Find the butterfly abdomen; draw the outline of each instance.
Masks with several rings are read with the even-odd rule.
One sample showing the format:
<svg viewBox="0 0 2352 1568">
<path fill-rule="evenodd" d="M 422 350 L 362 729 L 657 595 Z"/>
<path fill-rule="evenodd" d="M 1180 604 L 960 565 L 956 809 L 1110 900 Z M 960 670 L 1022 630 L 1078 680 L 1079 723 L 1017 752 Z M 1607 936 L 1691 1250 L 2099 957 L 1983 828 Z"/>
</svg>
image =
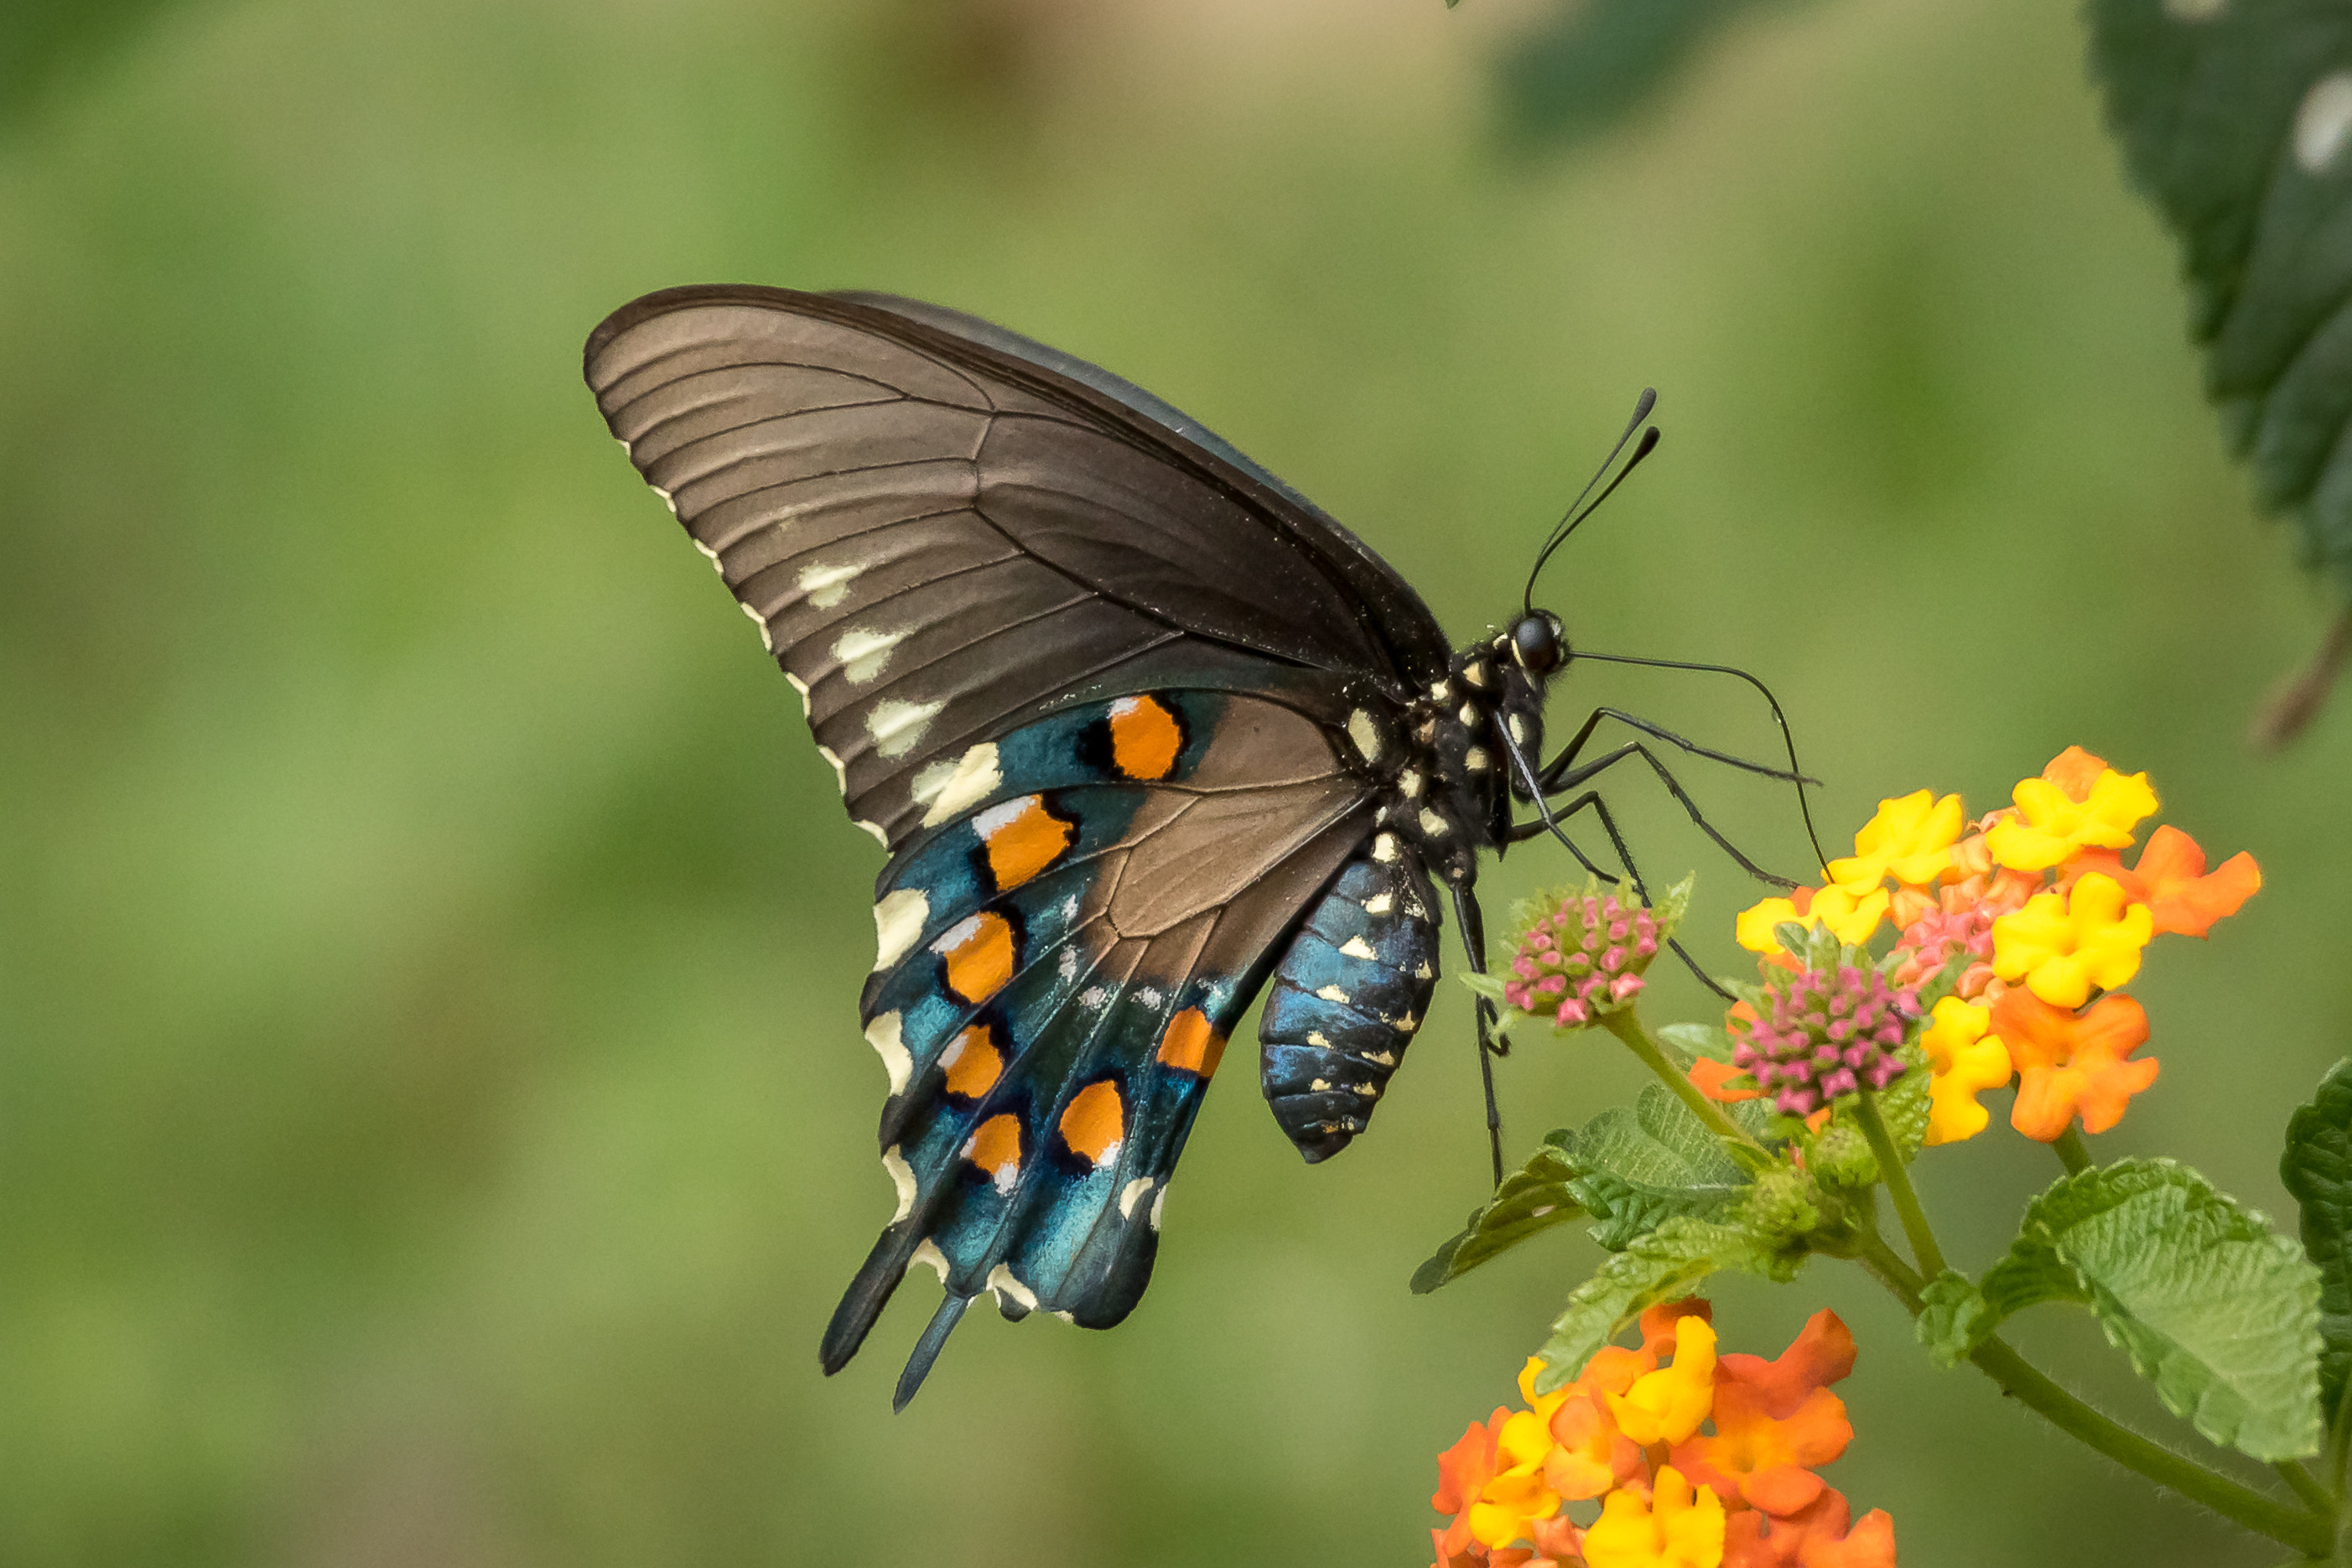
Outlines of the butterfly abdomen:
<svg viewBox="0 0 2352 1568">
<path fill-rule="evenodd" d="M 1413 847 L 1396 835 L 1382 833 L 1362 855 L 1349 863 L 1299 929 L 1278 967 L 1261 1020 L 1262 1084 L 1277 1122 L 1311 1163 L 1337 1152 L 1367 1127 L 1370 1115 L 1426 1012 L 1437 972 L 1438 925 L 1426 873 Z"/>
</svg>

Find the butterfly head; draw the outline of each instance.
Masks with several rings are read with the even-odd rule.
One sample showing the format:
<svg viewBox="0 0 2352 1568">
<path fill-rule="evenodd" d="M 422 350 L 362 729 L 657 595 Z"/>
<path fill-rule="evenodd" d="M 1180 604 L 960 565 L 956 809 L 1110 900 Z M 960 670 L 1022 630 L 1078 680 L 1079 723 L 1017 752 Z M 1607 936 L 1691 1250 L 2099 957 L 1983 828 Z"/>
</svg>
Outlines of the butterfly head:
<svg viewBox="0 0 2352 1568">
<path fill-rule="evenodd" d="M 1530 610 L 1517 620 L 1507 635 L 1508 651 L 1513 661 L 1522 669 L 1541 679 L 1566 663 L 1571 654 L 1560 618 L 1547 610 Z"/>
</svg>

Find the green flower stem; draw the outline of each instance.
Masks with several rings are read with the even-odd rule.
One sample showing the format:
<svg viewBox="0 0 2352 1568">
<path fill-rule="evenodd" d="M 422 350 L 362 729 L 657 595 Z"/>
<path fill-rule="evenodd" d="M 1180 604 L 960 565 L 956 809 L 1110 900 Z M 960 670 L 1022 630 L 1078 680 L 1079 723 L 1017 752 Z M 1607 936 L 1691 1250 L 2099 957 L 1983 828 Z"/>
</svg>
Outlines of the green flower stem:
<svg viewBox="0 0 2352 1568">
<path fill-rule="evenodd" d="M 2299 1461 L 2288 1460 L 2275 1464 L 2273 1468 L 2313 1512 L 2331 1517 L 2336 1514 L 2337 1507 L 2335 1497 Z"/>
<path fill-rule="evenodd" d="M 2070 1122 L 2063 1134 L 2050 1145 L 2070 1174 L 2079 1174 L 2092 1168 L 2094 1163 L 2082 1138 L 2079 1129 Z"/>
<path fill-rule="evenodd" d="M 2332 1547 L 2335 1531 L 2332 1509 L 2326 1517 L 2299 1510 L 2200 1465 L 2115 1422 L 2067 1391 L 2032 1366 L 1997 1336 L 1981 1343 L 1969 1359 L 2007 1394 L 2084 1443 L 2158 1484 L 2252 1531 L 2308 1555 L 2325 1557 Z M 1923 1279 L 1876 1236 L 1865 1236 L 1855 1258 L 1916 1316 L 1922 1310 Z"/>
<path fill-rule="evenodd" d="M 1717 1138 L 1769 1155 L 1761 1143 L 1736 1122 L 1717 1104 L 1703 1094 L 1685 1074 L 1677 1069 L 1642 1025 L 1633 1007 L 1629 1006 L 1602 1014 L 1600 1022 L 1631 1049 L 1693 1112 Z"/>
<path fill-rule="evenodd" d="M 1948 1267 L 1892 1137 L 1879 1111 L 1875 1093 L 1865 1089 L 1859 1093 L 1858 1118 L 1877 1163 L 1881 1175 L 1923 1275 L 1930 1279 L 1945 1272 Z"/>
</svg>

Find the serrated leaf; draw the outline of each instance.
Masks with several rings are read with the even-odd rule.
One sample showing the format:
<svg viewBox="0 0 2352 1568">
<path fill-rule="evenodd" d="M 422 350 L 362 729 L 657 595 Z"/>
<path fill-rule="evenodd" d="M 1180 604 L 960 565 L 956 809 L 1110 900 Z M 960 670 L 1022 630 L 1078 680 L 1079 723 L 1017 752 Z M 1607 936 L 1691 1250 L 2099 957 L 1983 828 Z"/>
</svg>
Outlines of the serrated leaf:
<svg viewBox="0 0 2352 1568">
<path fill-rule="evenodd" d="M 2152 1382 L 2164 1403 L 2209 1438 L 2271 1462 L 2314 1453 L 2321 1437 L 2318 1399 L 2318 1270 L 2258 1214 L 2242 1208 L 2183 1165 L 2159 1161 L 2131 1161 L 2063 1178 L 2031 1203 L 2011 1255 L 1989 1270 L 1979 1289 L 1986 1307 L 1973 1331 L 1979 1337 L 2026 1305 L 2053 1300 L 2082 1300 L 2095 1313 L 2106 1336 Z"/>
<path fill-rule="evenodd" d="M 2241 456 L 2251 456 L 2259 500 L 2300 516 L 2306 558 L 2351 584 L 2352 578 L 2352 10 L 2333 0 L 2093 0 L 2091 61 L 2133 176 L 2161 210 L 2179 242 L 2193 300 L 2191 335 L 2207 349 L 2207 387 Z"/>
<path fill-rule="evenodd" d="M 2305 1254 L 2321 1274 L 2318 1327 L 2322 1342 L 2319 1368 L 2321 1408 L 2325 1413 L 2337 1410 L 2352 1367 L 2352 1060 L 2339 1061 L 2324 1078 L 2311 1102 L 2296 1110 L 2290 1119 L 2280 1170 L 2282 1183 L 2299 1204 L 2301 1236 Z"/>
<path fill-rule="evenodd" d="M 1986 1303 L 1978 1288 L 1958 1273 L 1947 1269 L 1926 1286 L 1922 1292 L 1925 1309 L 1914 1323 L 1916 1338 L 1938 1364 L 1948 1369 L 1965 1360 L 1990 1330 Z"/>
<path fill-rule="evenodd" d="M 1603 1111 L 1575 1136 L 1570 1147 L 1577 1174 L 1570 1188 L 1598 1220 L 1591 1234 L 1606 1248 L 1621 1250 L 1669 1218 L 1680 1215 L 1712 1219 L 1723 1215 L 1743 1197 L 1751 1179 L 1720 1142 L 1670 1091 L 1654 1083 L 1644 1088 L 1633 1109 L 1615 1108 Z"/>
<path fill-rule="evenodd" d="M 1538 1392 L 1549 1392 L 1579 1375 L 1591 1356 L 1652 1305 L 1685 1297 L 1712 1274 L 1730 1268 L 1766 1274 L 1775 1266 L 1767 1247 L 1742 1227 L 1677 1215 L 1612 1257 L 1570 1295 L 1565 1310 L 1552 1326 L 1551 1334 L 1538 1352 L 1547 1364 L 1536 1382 Z"/>
<path fill-rule="evenodd" d="M 1426 1294 L 1544 1230 L 1584 1216 L 1585 1211 L 1569 1188 L 1575 1171 L 1564 1151 L 1549 1142 L 1538 1148 L 1521 1170 L 1509 1175 L 1488 1203 L 1473 1213 L 1465 1230 L 1444 1245 L 1413 1273 L 1410 1287 L 1414 1293 Z"/>
<path fill-rule="evenodd" d="M 1932 1110 L 1932 1068 L 1923 1049 L 1913 1040 L 1895 1053 L 1906 1064 L 1906 1071 L 1876 1096 L 1879 1110 L 1899 1152 L 1907 1157 L 1916 1153 L 1923 1145 Z"/>
</svg>

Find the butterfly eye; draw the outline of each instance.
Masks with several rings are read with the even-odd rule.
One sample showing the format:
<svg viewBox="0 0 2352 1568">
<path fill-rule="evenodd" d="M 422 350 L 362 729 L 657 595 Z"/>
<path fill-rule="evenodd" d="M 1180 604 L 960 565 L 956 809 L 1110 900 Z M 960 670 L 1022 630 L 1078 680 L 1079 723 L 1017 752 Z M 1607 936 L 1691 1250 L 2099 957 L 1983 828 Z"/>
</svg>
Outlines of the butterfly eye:
<svg viewBox="0 0 2352 1568">
<path fill-rule="evenodd" d="M 1547 613 L 1538 612 L 1522 617 L 1513 627 L 1511 637 L 1515 659 L 1528 672 L 1540 675 L 1549 672 L 1560 663 L 1562 651 L 1559 622 Z"/>
</svg>

